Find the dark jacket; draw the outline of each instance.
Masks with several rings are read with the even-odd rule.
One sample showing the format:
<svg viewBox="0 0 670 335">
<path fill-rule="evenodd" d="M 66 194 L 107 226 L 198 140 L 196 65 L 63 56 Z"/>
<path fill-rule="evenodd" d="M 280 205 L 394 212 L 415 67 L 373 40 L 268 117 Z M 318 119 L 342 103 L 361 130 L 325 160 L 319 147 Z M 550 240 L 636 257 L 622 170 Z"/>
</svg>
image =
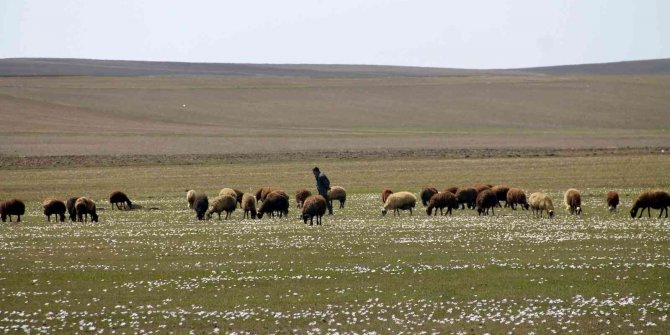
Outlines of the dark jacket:
<svg viewBox="0 0 670 335">
<path fill-rule="evenodd" d="M 330 184 L 329 180 L 326 175 L 322 172 L 320 172 L 320 174 L 316 177 L 317 189 L 318 193 L 322 195 L 327 193 L 330 188 Z"/>
</svg>

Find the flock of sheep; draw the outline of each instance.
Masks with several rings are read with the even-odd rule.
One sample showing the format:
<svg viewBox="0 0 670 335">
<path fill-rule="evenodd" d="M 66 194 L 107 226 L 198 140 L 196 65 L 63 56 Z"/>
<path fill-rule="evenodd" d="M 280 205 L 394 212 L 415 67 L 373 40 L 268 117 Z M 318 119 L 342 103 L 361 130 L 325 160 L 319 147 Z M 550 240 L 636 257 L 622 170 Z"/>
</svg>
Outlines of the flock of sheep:
<svg viewBox="0 0 670 335">
<path fill-rule="evenodd" d="M 452 187 L 440 192 L 434 187 L 424 188 L 419 195 L 428 215 L 437 215 L 438 209 L 441 215 L 452 214 L 452 209 L 476 209 L 479 215 L 495 215 L 495 207 L 509 207 L 514 211 L 518 206 L 525 210 L 531 209 L 535 217 L 543 217 L 545 211 L 550 218 L 554 216 L 554 208 L 552 200 L 546 193 L 536 192 L 527 197 L 524 191 L 518 188 L 478 184 L 471 187 Z M 239 206 L 244 212 L 243 218 L 262 219 L 264 215 L 280 218 L 289 214 L 289 196 L 279 187 L 262 187 L 252 195 L 233 188 L 224 188 L 210 201 L 206 195 L 192 190 L 186 190 L 187 205 L 195 211 L 198 220 L 211 219 L 215 212 L 221 220 L 221 213 L 225 212 L 225 219 L 230 218 L 232 212 Z M 316 221 L 320 225 L 328 207 L 327 201 L 339 201 L 340 208 L 344 208 L 347 196 L 346 190 L 339 186 L 333 186 L 328 192 L 328 200 L 320 195 L 314 195 L 307 189 L 303 188 L 295 191 L 295 200 L 304 223 Z M 71 221 L 84 221 L 99 222 L 95 202 L 85 197 L 71 197 L 66 202 L 56 199 L 48 199 L 43 202 L 44 214 L 50 223 L 52 214 L 58 220 L 64 223 L 66 211 Z M 659 218 L 664 214 L 667 219 L 670 205 L 670 193 L 659 190 L 641 192 L 630 211 L 631 217 L 635 218 L 638 212 L 640 218 L 646 209 L 650 218 L 652 209 L 660 209 Z M 417 203 L 417 197 L 411 192 L 393 192 L 385 188 L 380 195 L 383 203 L 382 216 L 390 210 L 399 216 L 401 210 L 408 210 L 411 214 Z M 3 222 L 12 221 L 12 216 L 16 216 L 19 223 L 25 212 L 25 205 L 21 200 L 11 199 L 0 203 L 0 215 Z M 564 203 L 567 211 L 571 214 L 582 215 L 581 194 L 577 189 L 568 189 L 564 195 Z M 124 192 L 116 191 L 110 194 L 109 201 L 113 209 L 138 209 L 142 207 L 133 203 Z M 606 202 L 610 211 L 615 211 L 619 203 L 619 193 L 610 190 L 606 195 Z"/>
</svg>

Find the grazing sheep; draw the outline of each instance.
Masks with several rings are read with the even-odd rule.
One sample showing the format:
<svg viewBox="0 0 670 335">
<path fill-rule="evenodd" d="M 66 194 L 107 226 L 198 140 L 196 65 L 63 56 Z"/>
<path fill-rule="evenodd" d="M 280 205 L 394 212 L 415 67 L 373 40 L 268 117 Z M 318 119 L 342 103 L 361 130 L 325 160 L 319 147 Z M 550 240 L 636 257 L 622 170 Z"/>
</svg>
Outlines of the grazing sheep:
<svg viewBox="0 0 670 335">
<path fill-rule="evenodd" d="M 68 199 L 66 203 L 66 207 L 68 212 L 69 218 L 71 222 L 75 222 L 77 221 L 76 214 L 76 210 L 75 206 L 76 200 L 80 197 L 72 197 Z"/>
<path fill-rule="evenodd" d="M 193 208 L 196 213 L 196 216 L 198 220 L 202 220 L 205 218 L 205 214 L 208 209 L 209 205 L 209 201 L 207 196 L 205 194 L 199 193 L 194 196 L 194 201 Z"/>
<path fill-rule="evenodd" d="M 433 196 L 438 193 L 437 189 L 433 187 L 426 187 L 421 190 L 420 195 L 421 200 L 424 207 L 428 206 L 428 203 Z"/>
<path fill-rule="evenodd" d="M 240 208 L 242 208 L 242 201 L 244 194 L 245 193 L 238 189 L 232 189 L 235 191 L 236 195 L 236 200 Z"/>
<path fill-rule="evenodd" d="M 571 214 L 581 215 L 582 211 L 581 206 L 581 195 L 579 191 L 575 189 L 570 189 L 565 192 L 564 197 L 564 203 L 566 210 Z"/>
<path fill-rule="evenodd" d="M 445 215 L 444 214 L 443 210 L 446 206 L 447 210 L 447 214 L 452 215 L 452 209 L 458 209 L 459 205 L 455 195 L 450 192 L 441 192 L 432 196 L 429 201 L 426 211 L 427 215 L 431 216 L 433 208 L 435 211 L 434 215 L 437 215 L 437 209 L 439 209 L 441 215 Z"/>
<path fill-rule="evenodd" d="M 381 212 L 384 217 L 389 209 L 393 210 L 394 214 L 400 216 L 400 210 L 410 210 L 410 216 L 412 215 L 412 211 L 416 204 L 417 200 L 416 196 L 409 192 L 401 191 L 403 192 L 392 193 L 387 199 L 385 203 Z"/>
<path fill-rule="evenodd" d="M 214 198 L 211 202 L 208 209 L 205 214 L 207 219 L 211 219 L 213 213 L 217 213 L 220 221 L 221 217 L 221 212 L 226 211 L 225 219 L 227 220 L 232 212 L 237 208 L 237 203 L 236 196 L 228 194 L 223 194 L 225 195 L 220 195 Z"/>
<path fill-rule="evenodd" d="M 444 192 L 449 192 L 454 194 L 454 195 L 458 192 L 459 188 L 454 186 L 450 187 L 444 190 Z"/>
<path fill-rule="evenodd" d="M 546 209 L 550 219 L 554 214 L 554 208 L 553 203 L 550 197 L 543 193 L 539 192 L 535 192 L 530 195 L 529 200 L 529 205 L 533 213 L 537 218 L 538 214 L 541 219 L 542 217 L 543 213 Z"/>
<path fill-rule="evenodd" d="M 615 191 L 608 191 L 606 195 L 606 202 L 608 206 L 609 211 L 612 212 L 616 211 L 617 207 L 619 204 L 619 194 Z"/>
<path fill-rule="evenodd" d="M 56 222 L 60 217 L 60 222 L 64 222 L 65 220 L 66 205 L 63 201 L 55 199 L 48 199 L 43 202 L 44 213 L 47 217 L 50 223 L 51 214 L 55 216 Z"/>
<path fill-rule="evenodd" d="M 310 220 L 310 226 L 313 225 L 313 220 L 315 216 L 317 219 L 317 225 L 322 225 L 322 216 L 326 213 L 327 207 L 326 199 L 320 195 L 313 195 L 305 199 L 302 209 L 302 218 L 305 224 L 307 224 L 307 220 Z"/>
<path fill-rule="evenodd" d="M 111 193 L 109 197 L 109 201 L 112 206 L 112 210 L 114 209 L 114 205 L 116 205 L 117 209 L 121 210 L 121 206 L 123 206 L 123 209 L 128 209 L 128 210 L 132 209 L 132 203 L 130 199 L 128 198 L 126 194 L 120 191 L 115 191 Z"/>
<path fill-rule="evenodd" d="M 461 205 L 461 209 L 465 209 L 466 204 L 467 208 L 474 209 L 475 207 L 476 198 L 478 193 L 474 188 L 463 188 L 458 190 L 458 191 L 455 195 L 459 205 Z"/>
<path fill-rule="evenodd" d="M 653 190 L 647 191 L 641 193 L 638 198 L 635 202 L 630 212 L 632 218 L 635 218 L 638 210 L 641 209 L 639 217 L 642 217 L 644 210 L 647 209 L 648 213 L 648 217 L 650 217 L 650 212 L 651 208 L 656 209 L 660 209 L 659 218 L 660 218 L 665 210 L 665 218 L 669 217 L 668 216 L 668 207 L 670 207 L 670 194 L 667 192 L 659 190 Z"/>
<path fill-rule="evenodd" d="M 381 193 L 381 197 L 382 203 L 386 203 L 387 198 L 394 192 L 389 189 L 384 189 Z"/>
<path fill-rule="evenodd" d="M 502 185 L 497 185 L 491 188 L 499 202 L 501 201 L 505 201 L 504 208 L 508 207 L 507 196 L 507 192 L 508 192 L 510 188 Z M 497 206 L 502 208 L 504 206 L 501 206 L 498 202 Z"/>
<path fill-rule="evenodd" d="M 9 221 L 12 222 L 12 216 L 17 216 L 17 222 L 21 222 L 21 216 L 25 214 L 25 204 L 21 200 L 17 199 L 11 199 L 0 203 L 0 217 L 2 222 L 6 222 L 7 217 L 9 217 Z"/>
<path fill-rule="evenodd" d="M 189 209 L 193 209 L 196 195 L 196 191 L 194 190 L 186 190 L 186 197 L 189 207 Z"/>
<path fill-rule="evenodd" d="M 297 208 L 302 208 L 304 202 L 308 197 L 312 195 L 311 191 L 307 190 L 309 189 L 302 188 L 302 189 L 297 190 L 295 194 L 295 199 L 297 203 Z"/>
<path fill-rule="evenodd" d="M 477 192 L 478 193 L 483 191 L 484 190 L 489 189 L 489 190 L 493 187 L 489 185 L 491 184 L 476 184 L 472 186 Z"/>
<path fill-rule="evenodd" d="M 256 205 L 256 201 L 255 197 L 249 194 L 244 194 L 242 201 L 242 207 L 244 211 L 244 214 L 243 218 L 247 218 L 256 219 L 257 214 Z"/>
<path fill-rule="evenodd" d="M 279 191 L 269 192 L 261 205 L 258 211 L 258 218 L 262 219 L 263 215 L 267 213 L 270 217 L 274 217 L 274 213 L 277 212 L 280 218 L 284 215 L 288 215 L 289 209 L 289 205 L 288 196 L 283 192 Z"/>
<path fill-rule="evenodd" d="M 499 205 L 499 203 L 495 193 L 490 189 L 484 189 L 478 193 L 476 200 L 476 208 L 479 215 L 489 215 L 489 209 L 491 209 L 493 215 L 495 216 L 495 212 L 494 207 Z"/>
<path fill-rule="evenodd" d="M 265 200 L 269 193 L 273 192 L 274 191 L 282 191 L 282 189 L 278 187 L 263 187 L 259 189 L 258 189 L 255 195 L 257 201 L 265 201 Z"/>
<path fill-rule="evenodd" d="M 96 206 L 94 202 L 86 197 L 81 197 L 76 200 L 75 205 L 77 216 L 79 222 L 84 222 L 85 217 L 87 222 L 90 215 L 91 222 L 98 222 L 98 216 L 96 212 Z"/>
<path fill-rule="evenodd" d="M 507 204 L 512 210 L 516 210 L 516 204 L 520 205 L 522 209 L 527 210 L 529 209 L 529 205 L 526 198 L 524 191 L 518 188 L 510 188 L 506 196 Z"/>
<path fill-rule="evenodd" d="M 328 192 L 328 199 L 331 203 L 331 207 L 332 207 L 332 203 L 334 200 L 338 200 L 340 204 L 339 208 L 344 208 L 344 207 L 346 200 L 346 195 L 347 197 L 346 191 L 343 187 L 339 186 L 332 186 Z"/>
</svg>

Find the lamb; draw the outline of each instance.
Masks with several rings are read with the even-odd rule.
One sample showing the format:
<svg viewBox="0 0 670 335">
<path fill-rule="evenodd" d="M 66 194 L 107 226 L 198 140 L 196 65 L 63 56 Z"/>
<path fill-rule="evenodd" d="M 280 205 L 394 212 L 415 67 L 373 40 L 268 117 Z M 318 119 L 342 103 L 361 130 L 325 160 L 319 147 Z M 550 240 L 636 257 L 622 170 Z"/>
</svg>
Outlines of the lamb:
<svg viewBox="0 0 670 335">
<path fill-rule="evenodd" d="M 194 203 L 196 195 L 196 191 L 194 190 L 186 190 L 186 198 L 188 203 L 189 209 L 193 209 L 194 207 Z"/>
<path fill-rule="evenodd" d="M 255 195 L 257 201 L 265 201 L 265 200 L 270 193 L 274 191 L 282 191 L 282 189 L 278 187 L 263 187 L 259 189 L 258 189 Z"/>
<path fill-rule="evenodd" d="M 615 191 L 608 191 L 606 195 L 606 202 L 608 206 L 609 211 L 612 212 L 616 211 L 617 207 L 619 204 L 619 194 Z"/>
<path fill-rule="evenodd" d="M 275 212 L 278 212 L 280 219 L 284 215 L 288 215 L 289 209 L 288 211 L 289 205 L 288 196 L 281 192 L 275 191 L 269 193 L 261 205 L 258 211 L 258 218 L 262 219 L 263 215 L 267 213 L 269 216 L 273 217 Z"/>
<path fill-rule="evenodd" d="M 420 196 L 424 207 L 428 206 L 428 203 L 433 196 L 438 193 L 437 189 L 433 187 L 426 187 L 421 190 Z"/>
<path fill-rule="evenodd" d="M 427 215 L 431 215 L 433 209 L 435 209 L 435 215 L 437 215 L 437 209 L 439 209 L 441 215 L 444 215 L 443 210 L 446 206 L 447 210 L 447 214 L 452 215 L 452 209 L 458 209 L 459 205 L 455 195 L 450 192 L 441 192 L 432 196 L 428 204 L 426 211 Z"/>
<path fill-rule="evenodd" d="M 383 189 L 381 193 L 381 197 L 382 203 L 385 203 L 389 195 L 393 194 L 393 191 L 389 189 Z"/>
<path fill-rule="evenodd" d="M 120 191 L 115 191 L 110 194 L 109 199 L 110 204 L 112 204 L 112 210 L 114 209 L 114 205 L 116 205 L 117 209 L 121 210 L 121 206 L 123 206 L 123 209 L 128 209 L 128 210 L 132 209 L 132 203 L 130 199 L 128 198 L 126 194 Z"/>
<path fill-rule="evenodd" d="M 75 206 L 76 200 L 80 197 L 72 197 L 67 200 L 66 205 L 69 217 L 71 222 L 76 222 L 77 218 L 76 217 L 76 210 Z"/>
<path fill-rule="evenodd" d="M 217 213 L 220 221 L 221 217 L 221 212 L 226 211 L 225 219 L 227 220 L 232 212 L 237 208 L 237 201 L 235 196 L 228 194 L 223 194 L 225 195 L 220 195 L 214 198 L 211 202 L 208 209 L 205 213 L 207 220 L 211 219 L 213 213 Z"/>
<path fill-rule="evenodd" d="M 549 218 L 552 218 L 554 214 L 554 208 L 553 203 L 550 197 L 543 193 L 539 192 L 535 192 L 530 195 L 529 200 L 529 205 L 533 213 L 537 217 L 539 213 L 539 217 L 542 219 L 543 211 L 547 211 Z"/>
<path fill-rule="evenodd" d="M 0 203 L 0 217 L 2 222 L 6 222 L 7 217 L 9 217 L 9 222 L 12 222 L 12 216 L 17 216 L 17 222 L 21 222 L 21 216 L 25 214 L 25 204 L 20 200 L 14 198 Z"/>
<path fill-rule="evenodd" d="M 648 217 L 651 217 L 650 212 L 651 208 L 656 209 L 660 209 L 659 218 L 660 218 L 665 210 L 665 218 L 669 217 L 668 216 L 668 207 L 670 207 L 670 194 L 667 192 L 659 190 L 652 190 L 650 191 L 646 191 L 641 193 L 638 198 L 635 202 L 630 212 L 632 218 L 635 218 L 638 210 L 642 209 L 640 213 L 639 217 L 642 217 L 644 210 L 647 209 L 648 213 Z"/>
<path fill-rule="evenodd" d="M 507 204 L 512 210 L 516 210 L 516 204 L 520 205 L 522 209 L 528 210 L 529 206 L 524 191 L 518 188 L 510 188 L 506 196 Z"/>
<path fill-rule="evenodd" d="M 313 224 L 314 217 L 318 218 L 317 219 L 317 225 L 322 225 L 322 216 L 326 213 L 327 205 L 326 200 L 323 196 L 319 195 L 315 195 L 307 197 L 304 202 L 302 209 L 302 219 L 306 225 L 309 219 L 311 227 Z"/>
<path fill-rule="evenodd" d="M 416 196 L 409 192 L 401 191 L 403 192 L 392 193 L 387 199 L 385 203 L 381 212 L 383 217 L 387 212 L 391 208 L 394 212 L 394 217 L 396 214 L 400 217 L 400 210 L 410 210 L 410 216 L 412 215 L 412 211 L 416 204 L 417 200 Z"/>
<path fill-rule="evenodd" d="M 196 216 L 198 220 L 202 220 L 205 218 L 205 214 L 208 209 L 209 205 L 209 201 L 207 196 L 205 194 L 199 193 L 194 196 L 194 201 L 193 208 L 196 213 Z"/>
<path fill-rule="evenodd" d="M 508 192 L 510 188 L 502 185 L 497 185 L 491 188 L 499 202 L 504 200 L 505 203 L 504 205 L 505 209 L 509 205 L 507 201 L 507 192 Z M 497 206 L 502 208 L 502 206 L 498 202 Z"/>
<path fill-rule="evenodd" d="M 65 220 L 66 205 L 63 201 L 55 199 L 48 199 L 43 202 L 44 213 L 47 217 L 50 223 L 51 214 L 55 216 L 57 221 L 60 216 L 60 222 L 64 222 Z"/>
<path fill-rule="evenodd" d="M 575 189 L 570 189 L 565 192 L 564 197 L 564 203 L 566 210 L 571 214 L 581 215 L 582 211 L 581 206 L 581 195 L 579 191 Z"/>
<path fill-rule="evenodd" d="M 98 222 L 99 217 L 96 212 L 96 207 L 95 203 L 91 200 L 85 197 L 81 197 L 76 200 L 75 205 L 77 216 L 79 222 L 84 222 L 84 218 L 85 216 L 87 221 L 89 215 L 92 222 Z"/>
<path fill-rule="evenodd" d="M 249 194 L 244 194 L 242 201 L 242 209 L 244 210 L 244 214 L 243 218 L 247 218 L 256 219 L 257 214 L 256 205 L 256 201 L 255 197 Z"/>
<path fill-rule="evenodd" d="M 449 192 L 454 194 L 455 195 L 458 191 L 459 190 L 458 187 L 453 186 L 451 187 L 450 187 L 444 190 L 443 192 Z"/>
<path fill-rule="evenodd" d="M 476 208 L 479 215 L 489 215 L 489 209 L 491 209 L 493 215 L 495 215 L 494 207 L 499 205 L 499 203 L 495 193 L 490 189 L 484 189 L 478 193 L 476 200 Z"/>
<path fill-rule="evenodd" d="M 308 197 L 312 195 L 311 191 L 307 190 L 309 189 L 302 188 L 302 189 L 297 190 L 295 194 L 295 198 L 297 205 L 298 208 L 302 208 L 304 202 Z"/>
<path fill-rule="evenodd" d="M 332 207 L 332 203 L 334 200 L 338 200 L 340 204 L 339 208 L 344 208 L 344 205 L 346 201 L 346 195 L 347 197 L 346 191 L 343 187 L 339 186 L 332 186 L 328 192 L 328 201 L 330 201 Z"/>
<path fill-rule="evenodd" d="M 458 190 L 458 191 L 455 195 L 460 206 L 461 204 L 461 209 L 465 209 L 466 204 L 468 208 L 474 209 L 475 207 L 476 198 L 478 193 L 474 188 L 463 188 Z"/>
</svg>

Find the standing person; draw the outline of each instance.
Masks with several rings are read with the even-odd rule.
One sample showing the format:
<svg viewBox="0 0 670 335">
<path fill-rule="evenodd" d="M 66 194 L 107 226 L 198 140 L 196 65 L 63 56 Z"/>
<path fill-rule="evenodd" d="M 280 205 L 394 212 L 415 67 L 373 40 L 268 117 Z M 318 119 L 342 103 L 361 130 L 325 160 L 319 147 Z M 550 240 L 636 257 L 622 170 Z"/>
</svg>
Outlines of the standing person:
<svg viewBox="0 0 670 335">
<path fill-rule="evenodd" d="M 318 194 L 322 196 L 326 199 L 327 206 L 329 215 L 333 214 L 332 202 L 330 200 L 328 196 L 328 192 L 330 189 L 330 184 L 329 180 L 325 174 L 321 172 L 318 167 L 313 167 L 313 173 L 316 179 L 316 183 Z"/>
</svg>

